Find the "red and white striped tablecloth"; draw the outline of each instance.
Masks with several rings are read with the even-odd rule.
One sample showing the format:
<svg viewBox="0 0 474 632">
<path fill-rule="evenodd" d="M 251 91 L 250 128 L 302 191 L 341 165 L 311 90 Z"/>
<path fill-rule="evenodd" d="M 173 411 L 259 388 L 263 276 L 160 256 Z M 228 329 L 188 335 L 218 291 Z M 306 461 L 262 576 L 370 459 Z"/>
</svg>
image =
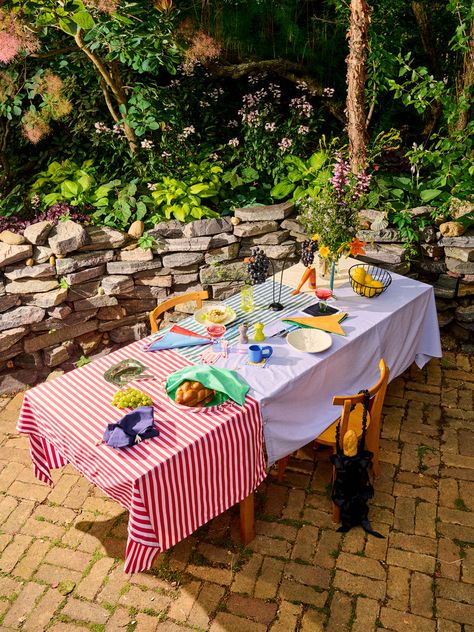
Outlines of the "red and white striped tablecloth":
<svg viewBox="0 0 474 632">
<path fill-rule="evenodd" d="M 192 363 L 173 350 L 150 354 L 142 351 L 142 340 L 26 392 L 17 427 L 18 431 L 29 435 L 31 456 L 36 477 L 52 486 L 50 470 L 71 463 L 91 482 L 129 511 L 128 539 L 125 562 L 125 572 L 133 573 L 149 569 L 158 553 L 171 547 L 201 526 L 250 494 L 265 477 L 262 426 L 259 407 L 255 399 L 247 396 L 244 407 L 235 405 L 199 412 L 189 411 L 170 402 L 164 389 L 164 380 L 174 371 Z M 100 442 L 107 424 L 117 421 L 124 414 L 110 404 L 117 387 L 103 380 L 104 371 L 124 358 L 134 358 L 144 363 L 157 379 L 130 383 L 151 396 L 154 403 L 154 419 L 161 436 L 125 449 L 116 450 Z"/>
</svg>

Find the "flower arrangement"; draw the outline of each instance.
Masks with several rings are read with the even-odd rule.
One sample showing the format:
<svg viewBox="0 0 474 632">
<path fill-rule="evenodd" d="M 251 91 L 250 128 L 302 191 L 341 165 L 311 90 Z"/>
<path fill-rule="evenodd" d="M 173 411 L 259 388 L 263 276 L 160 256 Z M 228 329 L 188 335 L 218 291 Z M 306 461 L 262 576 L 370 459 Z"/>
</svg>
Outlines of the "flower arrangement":
<svg viewBox="0 0 474 632">
<path fill-rule="evenodd" d="M 358 211 L 369 188 L 371 176 L 364 171 L 357 174 L 351 174 L 348 161 L 338 152 L 336 158 L 332 176 L 329 180 L 329 185 L 317 198 L 309 197 L 304 198 L 299 202 L 300 212 L 300 219 L 308 234 L 312 234 L 319 241 L 319 255 L 332 262 L 336 262 L 343 254 L 355 256 L 359 254 L 364 254 L 365 243 L 356 238 L 358 227 Z"/>
</svg>

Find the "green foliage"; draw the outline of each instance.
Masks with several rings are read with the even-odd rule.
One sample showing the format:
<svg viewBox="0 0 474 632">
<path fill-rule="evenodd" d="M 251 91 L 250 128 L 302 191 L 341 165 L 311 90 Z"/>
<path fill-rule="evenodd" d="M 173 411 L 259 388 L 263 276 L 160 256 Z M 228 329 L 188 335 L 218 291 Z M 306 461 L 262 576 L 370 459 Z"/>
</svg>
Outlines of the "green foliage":
<svg viewBox="0 0 474 632">
<path fill-rule="evenodd" d="M 91 362 L 91 360 L 86 356 L 82 355 L 74 364 L 75 364 L 76 368 L 79 368 Z"/>
<path fill-rule="evenodd" d="M 66 202 L 74 206 L 100 206 L 107 203 L 107 196 L 110 189 L 99 189 L 92 160 L 84 161 L 81 166 L 71 160 L 67 160 L 61 163 L 54 161 L 49 164 L 46 170 L 40 173 L 31 186 L 31 195 L 40 195 L 40 209 L 45 210 L 58 202 Z"/>
<path fill-rule="evenodd" d="M 140 220 L 145 220 L 151 200 L 147 195 L 140 195 L 138 191 L 138 182 L 136 179 L 126 184 L 122 184 L 122 180 L 116 180 L 104 184 L 96 190 L 96 196 L 99 198 L 100 204 L 96 203 L 96 210 L 92 216 L 95 223 L 103 224 L 108 226 L 126 230 L 133 221 Z M 107 196 L 112 193 L 112 200 Z"/>
<path fill-rule="evenodd" d="M 138 246 L 139 247 L 144 250 L 151 249 L 156 243 L 156 242 L 155 238 L 145 232 L 138 240 L 137 242 Z"/>
<path fill-rule="evenodd" d="M 443 197 L 443 191 L 434 187 L 434 181 L 427 182 L 416 177 L 383 175 L 374 177 L 371 183 L 371 190 L 368 196 L 367 202 L 370 208 L 377 208 L 384 207 L 393 209 L 399 211 L 412 207 L 423 205 L 435 205 L 437 200 Z"/>
<path fill-rule="evenodd" d="M 309 159 L 305 161 L 294 155 L 286 156 L 283 162 L 286 168 L 286 174 L 272 189 L 270 193 L 273 198 L 277 200 L 286 199 L 291 195 L 293 200 L 297 201 L 304 196 L 309 196 L 313 198 L 317 198 L 323 189 L 327 186 L 331 173 L 328 167 L 329 156 L 326 150 L 321 149 L 312 154 Z"/>
<path fill-rule="evenodd" d="M 152 217 L 152 221 L 174 218 L 182 222 L 209 217 L 216 217 L 220 215 L 204 204 L 203 199 L 212 204 L 217 203 L 221 188 L 221 175 L 223 171 L 219 165 L 210 163 L 206 160 L 198 164 L 191 163 L 187 171 L 180 180 L 169 176 L 164 176 L 161 181 L 153 186 L 152 198 L 158 209 L 157 214 Z"/>
</svg>

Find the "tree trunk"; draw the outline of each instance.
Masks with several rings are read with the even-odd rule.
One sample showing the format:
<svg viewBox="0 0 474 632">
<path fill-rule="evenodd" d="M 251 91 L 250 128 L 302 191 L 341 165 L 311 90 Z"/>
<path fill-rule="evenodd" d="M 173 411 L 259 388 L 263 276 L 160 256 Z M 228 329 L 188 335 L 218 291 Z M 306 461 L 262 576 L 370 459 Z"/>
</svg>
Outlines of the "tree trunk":
<svg viewBox="0 0 474 632">
<path fill-rule="evenodd" d="M 348 34 L 349 44 L 349 54 L 347 58 L 347 99 L 346 103 L 347 121 L 347 128 L 349 140 L 349 156 L 352 173 L 357 173 L 366 167 L 367 159 L 367 135 L 365 105 L 365 87 L 367 71 L 366 66 L 367 51 L 368 47 L 369 7 L 364 0 L 351 0 L 350 7 L 350 26 Z"/>
<path fill-rule="evenodd" d="M 430 71 L 435 77 L 439 77 L 439 66 L 435 46 L 433 40 L 431 28 L 426 4 L 419 1 L 412 1 L 412 10 L 416 20 L 420 35 L 424 51 L 428 59 L 428 64 Z"/>
<path fill-rule="evenodd" d="M 472 107 L 472 100 L 471 96 L 474 86 L 474 19 L 471 23 L 470 32 L 469 48 L 465 53 L 462 73 L 459 82 L 459 95 L 458 99 L 460 107 L 459 117 L 454 128 L 458 131 L 461 131 L 465 129 L 470 119 L 470 114 Z M 465 98 L 467 102 L 463 107 L 462 99 Z"/>
<path fill-rule="evenodd" d="M 100 84 L 102 88 L 106 104 L 113 119 L 117 122 L 119 119 L 111 98 L 112 96 L 118 106 L 126 106 L 127 102 L 126 96 L 121 79 L 114 75 L 114 71 L 109 70 L 104 62 L 93 52 L 88 48 L 83 39 L 81 29 L 78 29 L 75 39 L 77 45 L 86 55 L 94 65 L 100 76 Z M 136 136 L 134 130 L 125 123 L 123 123 L 123 130 L 131 151 L 136 152 L 138 145 L 138 141 Z"/>
</svg>

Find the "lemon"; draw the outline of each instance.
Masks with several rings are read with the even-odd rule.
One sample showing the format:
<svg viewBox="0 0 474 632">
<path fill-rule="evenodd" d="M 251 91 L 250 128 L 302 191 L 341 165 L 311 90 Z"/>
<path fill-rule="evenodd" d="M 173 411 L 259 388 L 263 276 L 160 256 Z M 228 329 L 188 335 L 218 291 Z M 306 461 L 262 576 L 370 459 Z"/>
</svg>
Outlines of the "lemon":
<svg viewBox="0 0 474 632">
<path fill-rule="evenodd" d="M 352 273 L 352 277 L 353 281 L 357 283 L 364 284 L 366 276 L 366 272 L 365 272 L 364 268 L 360 267 L 355 269 Z"/>
<path fill-rule="evenodd" d="M 367 273 L 365 276 L 365 280 L 364 281 L 365 285 L 370 285 L 372 284 L 374 280 L 371 274 Z"/>
<path fill-rule="evenodd" d="M 377 280 L 373 280 L 371 284 L 371 287 L 375 288 L 375 293 L 378 295 L 382 293 L 384 287 L 382 283 L 381 282 Z"/>
<path fill-rule="evenodd" d="M 372 298 L 377 292 L 377 291 L 374 287 L 370 286 L 366 287 L 362 287 L 363 295 L 369 298 Z"/>
</svg>

